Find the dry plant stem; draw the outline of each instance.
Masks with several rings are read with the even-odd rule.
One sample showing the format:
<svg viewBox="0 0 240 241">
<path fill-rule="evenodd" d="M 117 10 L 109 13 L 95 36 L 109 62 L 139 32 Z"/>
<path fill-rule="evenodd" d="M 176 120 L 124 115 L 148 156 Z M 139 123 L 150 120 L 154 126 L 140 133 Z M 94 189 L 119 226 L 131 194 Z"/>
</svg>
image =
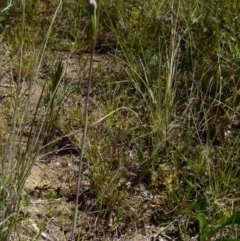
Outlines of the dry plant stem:
<svg viewBox="0 0 240 241">
<path fill-rule="evenodd" d="M 80 154 L 79 162 L 79 166 L 77 184 L 77 190 L 75 204 L 74 220 L 73 224 L 73 228 L 72 232 L 71 241 L 75 240 L 74 239 L 76 226 L 77 219 L 78 205 L 78 199 L 80 191 L 81 174 L 82 170 L 82 163 L 84 148 L 85 143 L 87 134 L 88 126 L 88 114 L 89 96 L 91 88 L 92 73 L 93 63 L 94 45 L 95 47 L 96 38 L 93 38 L 92 42 L 91 51 L 90 64 L 89 73 L 88 86 L 87 91 L 87 95 L 85 101 L 85 108 L 84 113 L 85 111 L 84 126 L 84 130 L 82 138 Z"/>
<path fill-rule="evenodd" d="M 91 8 L 90 10 L 91 16 L 92 14 L 93 28 L 93 35 L 91 43 L 91 47 L 90 64 L 89 72 L 88 85 L 86 97 L 85 102 L 85 108 L 84 113 L 85 111 L 84 122 L 84 130 L 82 138 L 80 154 L 79 165 L 76 194 L 75 207 L 73 225 L 71 237 L 71 241 L 75 241 L 76 232 L 76 228 L 78 209 L 78 199 L 80 192 L 80 187 L 82 168 L 82 163 L 84 148 L 85 143 L 87 134 L 88 126 L 88 114 L 89 98 L 91 87 L 92 74 L 93 66 L 93 58 L 96 40 L 96 6 L 94 6 L 94 16 L 91 12 Z M 89 5 L 90 7 L 93 5 Z"/>
</svg>

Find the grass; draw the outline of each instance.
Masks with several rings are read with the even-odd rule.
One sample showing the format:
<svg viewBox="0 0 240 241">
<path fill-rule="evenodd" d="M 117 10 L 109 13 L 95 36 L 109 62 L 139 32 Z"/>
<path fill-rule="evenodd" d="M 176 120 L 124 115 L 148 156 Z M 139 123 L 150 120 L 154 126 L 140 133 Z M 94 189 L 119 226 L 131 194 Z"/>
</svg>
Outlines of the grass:
<svg viewBox="0 0 240 241">
<path fill-rule="evenodd" d="M 79 208 L 89 214 L 94 209 L 97 226 L 106 221 L 104 237 L 123 232 L 129 233 L 137 226 L 155 223 L 160 229 L 166 228 L 165 232 L 173 239 L 174 235 L 183 240 L 198 236 L 202 240 L 224 240 L 224 238 L 237 238 L 239 230 L 233 225 L 224 225 L 224 219 L 227 224 L 236 223 L 231 216 L 239 210 L 238 166 L 239 150 L 239 58 L 239 12 L 237 0 L 227 4 L 222 1 L 167 1 L 103 1 L 99 4 L 100 13 L 93 73 L 93 83 L 89 107 L 89 129 L 84 152 L 83 179 L 89 178 L 88 192 L 91 205 Z M 7 75 L 6 84 L 14 86 L 9 94 L 1 87 L 0 96 L 7 96 L 0 100 L 1 110 L 0 139 L 1 148 L 0 213 L 0 240 L 9 240 L 21 216 L 21 200 L 25 182 L 39 157 L 53 151 L 64 136 L 81 131 L 84 123 L 81 104 L 85 94 L 85 80 L 88 67 L 85 54 L 89 51 L 89 44 L 91 40 L 91 26 L 86 6 L 76 1 L 53 1 L 28 1 L 24 10 L 21 1 L 15 1 L 14 5 L 0 14 L 0 37 L 5 46 L 0 51 L 0 67 L 7 70 L 1 74 L 1 78 Z M 79 60 L 79 83 L 73 80 L 67 81 L 62 55 L 70 59 L 75 55 Z M 41 92 L 32 111 L 30 107 L 35 84 L 41 85 Z M 77 150 L 80 145 L 75 133 L 67 139 Z M 30 131 L 26 140 L 23 132 L 30 125 Z M 9 1 L 1 1 L 0 9 L 4 9 Z M 26 82 L 28 95 L 23 94 L 23 86 Z M 40 77 L 46 64 L 47 70 L 44 77 Z M 84 227 L 78 229 L 80 241 Z M 45 104 L 45 113 L 41 115 Z"/>
</svg>

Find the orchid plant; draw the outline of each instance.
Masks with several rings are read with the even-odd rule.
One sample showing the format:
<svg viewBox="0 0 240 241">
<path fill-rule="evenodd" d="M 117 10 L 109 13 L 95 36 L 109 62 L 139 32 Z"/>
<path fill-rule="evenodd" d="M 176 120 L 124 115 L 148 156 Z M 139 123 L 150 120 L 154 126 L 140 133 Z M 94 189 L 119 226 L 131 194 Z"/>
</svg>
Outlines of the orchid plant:
<svg viewBox="0 0 240 241">
<path fill-rule="evenodd" d="M 85 102 L 85 108 L 84 127 L 84 131 L 82 136 L 81 145 L 80 157 L 78 173 L 77 188 L 76 192 L 75 207 L 74 217 L 73 224 L 71 239 L 71 241 L 75 240 L 76 234 L 76 227 L 78 211 L 78 199 L 80 191 L 81 176 L 82 168 L 82 163 L 84 147 L 87 134 L 88 126 L 88 111 L 89 97 L 91 88 L 91 84 L 93 67 L 93 58 L 96 40 L 97 32 L 97 4 L 95 0 L 88 0 L 88 7 L 91 19 L 92 30 L 91 49 L 90 60 L 90 64 L 88 80 L 88 85 L 86 97 Z"/>
</svg>

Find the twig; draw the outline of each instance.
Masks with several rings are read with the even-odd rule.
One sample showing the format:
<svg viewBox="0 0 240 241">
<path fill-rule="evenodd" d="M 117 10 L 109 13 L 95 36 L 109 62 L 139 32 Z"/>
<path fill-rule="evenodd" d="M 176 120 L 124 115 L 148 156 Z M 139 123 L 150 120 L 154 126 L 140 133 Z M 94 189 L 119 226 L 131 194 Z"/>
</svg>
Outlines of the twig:
<svg viewBox="0 0 240 241">
<path fill-rule="evenodd" d="M 12 7 L 13 3 L 12 5 L 12 0 L 11 0 L 8 5 L 8 6 L 4 8 L 1 12 L 3 12 L 7 10 L 11 7 Z"/>
<path fill-rule="evenodd" d="M 0 227 L 12 217 L 16 215 L 16 213 L 14 213 L 12 214 L 4 220 L 1 222 L 0 223 Z"/>
<path fill-rule="evenodd" d="M 29 219 L 30 222 L 33 228 L 36 232 L 38 234 L 45 239 L 49 241 L 53 241 L 54 240 L 50 238 L 45 232 L 41 232 L 36 223 L 31 219 Z"/>
<path fill-rule="evenodd" d="M 90 125 L 91 126 L 93 126 L 99 123 L 104 120 L 108 117 L 115 113 L 116 112 L 123 109 L 126 110 L 130 111 L 131 112 L 137 116 L 142 125 L 142 122 L 139 116 L 136 112 L 131 109 L 127 107 L 123 107 L 125 106 L 121 107 L 120 107 L 106 115 Z"/>
</svg>

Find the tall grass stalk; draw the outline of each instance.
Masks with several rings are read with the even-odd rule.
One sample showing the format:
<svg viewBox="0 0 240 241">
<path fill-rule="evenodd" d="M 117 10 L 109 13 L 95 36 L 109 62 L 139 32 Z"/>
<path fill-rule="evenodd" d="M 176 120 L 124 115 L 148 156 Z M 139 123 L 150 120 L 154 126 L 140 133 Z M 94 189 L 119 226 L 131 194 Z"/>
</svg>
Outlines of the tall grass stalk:
<svg viewBox="0 0 240 241">
<path fill-rule="evenodd" d="M 178 57 L 179 46 L 180 42 L 178 34 L 178 19 L 179 15 L 180 1 L 178 2 L 175 10 L 174 7 L 175 1 L 171 1 L 171 10 L 173 14 L 171 16 L 171 35 L 169 47 L 169 52 L 167 56 L 167 68 L 166 81 L 165 100 L 164 98 L 165 113 L 166 127 L 168 128 L 169 123 L 170 121 L 171 109 L 174 101 L 175 95 L 174 84 L 174 80 L 176 73 L 177 69 Z"/>
</svg>

